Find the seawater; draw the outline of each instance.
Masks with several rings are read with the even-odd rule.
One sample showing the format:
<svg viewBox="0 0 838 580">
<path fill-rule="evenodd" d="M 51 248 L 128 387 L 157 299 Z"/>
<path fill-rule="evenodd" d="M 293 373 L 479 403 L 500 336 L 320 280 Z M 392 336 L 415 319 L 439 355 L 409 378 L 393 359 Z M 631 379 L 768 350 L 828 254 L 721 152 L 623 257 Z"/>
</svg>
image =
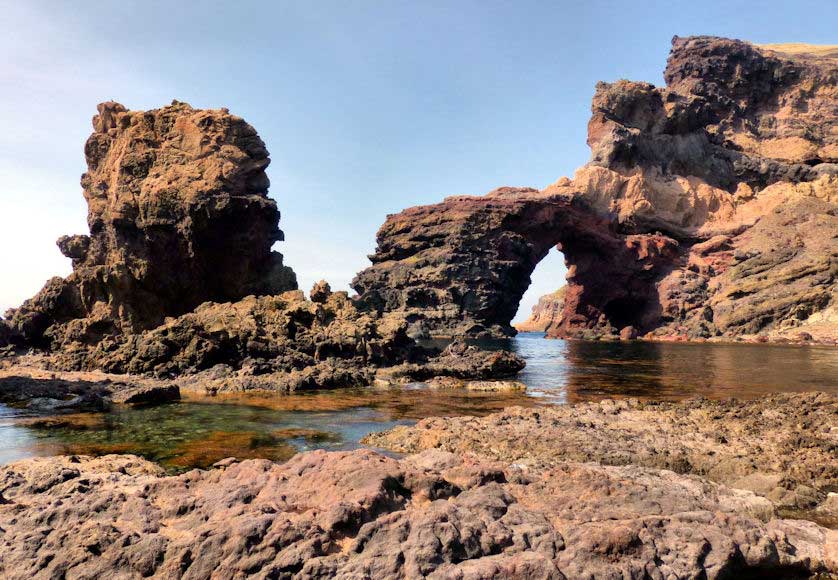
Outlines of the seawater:
<svg viewBox="0 0 838 580">
<path fill-rule="evenodd" d="M 488 393 L 451 390 L 432 390 L 420 383 L 387 389 L 343 389 L 288 395 L 245 395 L 208 398 L 188 397 L 179 402 L 151 407 L 122 407 L 108 413 L 80 413 L 46 416 L 0 405 L 0 464 L 36 455 L 134 453 L 160 463 L 172 472 L 207 466 L 225 457 L 287 459 L 299 451 L 321 448 L 334 450 L 356 448 L 364 435 L 400 424 L 410 424 L 428 416 L 483 415 L 514 405 L 551 405 L 625 397 L 674 400 L 697 396 L 752 398 L 772 393 L 817 390 L 838 393 L 838 349 L 812 346 L 692 343 L 592 342 L 549 340 L 537 333 L 523 333 L 509 340 L 481 342 L 485 348 L 509 348 L 527 359 L 527 368 L 517 377 L 529 387 L 527 393 Z"/>
</svg>

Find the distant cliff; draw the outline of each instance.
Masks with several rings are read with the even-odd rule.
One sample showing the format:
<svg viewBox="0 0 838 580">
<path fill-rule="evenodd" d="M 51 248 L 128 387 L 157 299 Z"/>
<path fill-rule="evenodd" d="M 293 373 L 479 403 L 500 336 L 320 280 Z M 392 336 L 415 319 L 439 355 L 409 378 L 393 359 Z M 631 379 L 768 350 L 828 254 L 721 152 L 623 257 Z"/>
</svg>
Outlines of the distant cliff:
<svg viewBox="0 0 838 580">
<path fill-rule="evenodd" d="M 547 332 L 552 327 L 558 324 L 564 307 L 564 299 L 567 286 L 562 286 L 561 288 L 552 293 L 541 296 L 536 304 L 532 308 L 531 315 L 524 321 L 513 326 L 520 332 Z"/>
</svg>

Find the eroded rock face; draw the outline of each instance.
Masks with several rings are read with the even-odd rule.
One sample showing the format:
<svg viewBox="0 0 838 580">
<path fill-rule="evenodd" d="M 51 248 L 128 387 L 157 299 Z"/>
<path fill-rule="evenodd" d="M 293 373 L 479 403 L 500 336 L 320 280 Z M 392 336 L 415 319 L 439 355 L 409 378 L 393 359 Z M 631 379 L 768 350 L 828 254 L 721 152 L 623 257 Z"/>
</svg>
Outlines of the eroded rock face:
<svg viewBox="0 0 838 580">
<path fill-rule="evenodd" d="M 546 332 L 560 321 L 564 307 L 564 299 L 566 292 L 566 287 L 564 286 L 556 291 L 540 297 L 537 303 L 533 307 L 530 315 L 527 320 L 514 325 L 515 329 L 520 332 Z"/>
<path fill-rule="evenodd" d="M 166 478 L 155 465 L 130 456 L 36 458 L 0 468 L 1 575 L 9 579 L 38 577 L 207 578 L 263 577 L 268 578 L 465 578 L 694 577 L 719 578 L 761 574 L 776 577 L 836 572 L 835 533 L 810 522 L 776 519 L 768 500 L 692 477 L 634 467 L 608 467 L 571 463 L 544 470 L 531 470 L 432 450 L 400 461 L 366 450 L 330 453 L 319 451 L 298 455 L 282 466 L 265 460 L 223 460 L 215 469 Z"/>
<path fill-rule="evenodd" d="M 364 306 L 403 315 L 412 326 L 412 333 L 439 336 L 496 336 L 514 333 L 510 324 L 536 265 L 557 244 L 572 267 L 567 277 L 578 282 L 569 286 L 565 298 L 566 310 L 574 313 L 570 318 L 577 327 L 596 327 L 606 318 L 603 309 L 654 299 L 652 284 L 670 264 L 678 249 L 675 240 L 656 234 L 640 236 L 620 234 L 609 221 L 593 211 L 585 200 L 558 193 L 503 187 L 483 197 L 454 196 L 437 205 L 412 208 L 389 218 L 378 234 L 378 251 L 370 258 L 375 264 L 352 280 Z M 615 317 L 621 320 L 625 315 L 615 311 Z"/>
<path fill-rule="evenodd" d="M 502 188 L 482 197 L 454 197 L 436 205 L 410 209 L 390 217 L 380 230 L 372 266 L 358 275 L 353 284 L 366 302 L 382 310 L 405 312 L 417 330 L 434 335 L 511 334 L 509 325 L 534 268 L 553 245 L 563 252 L 569 269 L 563 312 L 548 333 L 568 337 L 617 337 L 624 328 L 655 337 L 706 338 L 757 336 L 838 340 L 838 237 L 838 60 L 830 53 L 804 47 L 760 47 L 739 41 L 709 37 L 675 38 L 665 73 L 666 88 L 629 80 L 597 85 L 588 132 L 591 160 L 570 179 L 564 178 L 543 190 Z"/>
<path fill-rule="evenodd" d="M 62 236 L 58 241 L 59 250 L 73 261 L 73 273 L 65 279 L 52 278 L 40 293 L 7 315 L 12 332 L 30 344 L 59 346 L 68 342 L 92 343 L 107 335 L 141 331 L 161 324 L 166 316 L 178 316 L 209 300 L 224 301 L 235 300 L 251 294 L 271 294 L 296 288 L 295 275 L 270 248 L 284 236 L 277 226 L 280 215 L 275 201 L 266 196 L 269 184 L 265 171 L 270 161 L 264 144 L 250 124 L 225 110 L 199 110 L 176 101 L 169 106 L 149 111 L 129 111 L 117 102 L 99 104 L 99 114 L 93 118 L 94 131 L 84 147 L 88 169 L 81 181 L 88 207 L 89 235 Z"/>
</svg>

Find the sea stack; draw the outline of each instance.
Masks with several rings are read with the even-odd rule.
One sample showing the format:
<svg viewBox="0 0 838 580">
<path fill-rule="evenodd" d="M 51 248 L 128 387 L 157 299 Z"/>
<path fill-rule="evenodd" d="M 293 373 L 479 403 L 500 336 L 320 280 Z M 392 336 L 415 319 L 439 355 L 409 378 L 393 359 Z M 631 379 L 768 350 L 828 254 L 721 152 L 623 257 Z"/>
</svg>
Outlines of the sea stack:
<svg viewBox="0 0 838 580">
<path fill-rule="evenodd" d="M 189 312 L 203 302 L 235 300 L 251 294 L 274 294 L 297 287 L 294 273 L 271 248 L 284 237 L 278 226 L 280 215 L 276 202 L 267 195 L 269 183 L 265 170 L 270 161 L 265 145 L 253 127 L 225 109 L 201 110 L 174 100 L 170 106 L 148 111 L 130 111 L 117 102 L 101 103 L 84 150 L 88 169 L 80 180 L 88 207 L 89 235 L 62 236 L 58 241 L 59 250 L 73 262 L 73 273 L 66 278 L 51 278 L 40 293 L 6 315 L 13 335 L 30 344 L 55 347 L 73 341 L 91 344 L 105 336 L 153 328 L 169 317 Z"/>
</svg>

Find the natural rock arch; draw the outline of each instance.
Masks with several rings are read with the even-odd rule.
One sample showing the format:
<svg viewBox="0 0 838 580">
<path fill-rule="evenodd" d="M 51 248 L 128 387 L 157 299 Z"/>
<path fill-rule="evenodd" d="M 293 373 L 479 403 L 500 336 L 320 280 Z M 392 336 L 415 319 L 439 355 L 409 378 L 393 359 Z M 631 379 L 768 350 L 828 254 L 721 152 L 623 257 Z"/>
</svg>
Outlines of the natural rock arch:
<svg viewBox="0 0 838 580">
<path fill-rule="evenodd" d="M 653 285 L 668 269 L 677 252 L 677 242 L 660 234 L 628 235 L 618 232 L 610 220 L 598 216 L 582 199 L 565 193 L 543 193 L 533 189 L 501 188 L 481 197 L 455 196 L 435 205 L 411 208 L 389 218 L 378 234 L 378 251 L 370 257 L 374 265 L 358 275 L 352 284 L 367 305 L 382 310 L 403 312 L 417 333 L 438 336 L 503 336 L 515 333 L 510 324 L 537 264 L 556 246 L 564 255 L 569 268 L 564 321 L 556 331 L 559 335 L 584 334 L 584 329 L 617 331 L 626 326 L 648 326 L 658 307 Z"/>
</svg>

